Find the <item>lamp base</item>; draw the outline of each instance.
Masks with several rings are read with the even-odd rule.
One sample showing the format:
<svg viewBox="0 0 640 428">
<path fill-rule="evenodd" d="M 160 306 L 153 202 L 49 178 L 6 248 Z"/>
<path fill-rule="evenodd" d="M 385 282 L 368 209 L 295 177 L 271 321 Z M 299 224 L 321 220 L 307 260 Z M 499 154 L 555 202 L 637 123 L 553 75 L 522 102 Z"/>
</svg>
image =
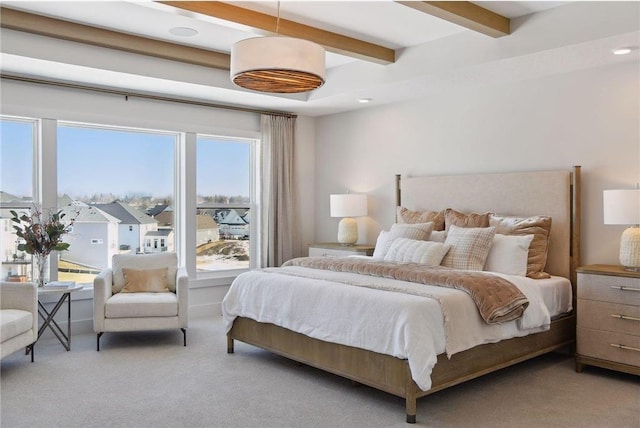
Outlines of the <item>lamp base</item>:
<svg viewBox="0 0 640 428">
<path fill-rule="evenodd" d="M 640 227 L 629 227 L 622 233 L 620 244 L 620 254 L 619 256 L 621 265 L 624 266 L 625 270 L 636 271 L 640 271 Z"/>
<path fill-rule="evenodd" d="M 339 243 L 346 245 L 352 245 L 356 243 L 358 239 L 357 222 L 354 218 L 347 218 L 349 217 L 343 219 L 339 222 L 337 239 Z"/>
</svg>

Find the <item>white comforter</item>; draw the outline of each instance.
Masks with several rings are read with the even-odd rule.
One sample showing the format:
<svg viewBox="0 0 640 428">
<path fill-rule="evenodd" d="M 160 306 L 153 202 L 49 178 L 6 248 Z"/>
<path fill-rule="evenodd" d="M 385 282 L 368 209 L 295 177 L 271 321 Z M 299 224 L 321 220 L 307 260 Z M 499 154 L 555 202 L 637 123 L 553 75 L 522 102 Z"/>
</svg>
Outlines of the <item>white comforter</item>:
<svg viewBox="0 0 640 428">
<path fill-rule="evenodd" d="M 408 360 L 413 379 L 423 391 L 431 388 L 430 374 L 437 360 L 437 355 L 446 352 L 448 356 L 478 345 L 547 330 L 550 323 L 550 316 L 534 280 L 523 277 L 500 275 L 514 283 L 526 296 L 530 303 L 521 320 L 489 325 L 484 322 L 471 298 L 463 291 L 348 273 L 331 272 L 292 266 L 255 270 L 239 275 L 231 286 L 222 303 L 222 310 L 227 333 L 231 328 L 234 319 L 239 316 L 265 323 L 271 323 L 320 340 L 356 347 Z M 388 287 L 391 281 L 392 288 L 408 288 L 419 287 L 421 295 L 407 294 L 379 289 Z"/>
</svg>

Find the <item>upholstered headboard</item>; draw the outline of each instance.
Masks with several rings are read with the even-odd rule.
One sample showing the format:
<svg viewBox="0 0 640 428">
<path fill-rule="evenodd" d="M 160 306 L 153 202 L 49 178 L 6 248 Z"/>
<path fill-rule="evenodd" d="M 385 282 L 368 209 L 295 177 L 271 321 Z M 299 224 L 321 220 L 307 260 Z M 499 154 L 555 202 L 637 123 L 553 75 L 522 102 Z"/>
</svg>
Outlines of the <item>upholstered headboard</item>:
<svg viewBox="0 0 640 428">
<path fill-rule="evenodd" d="M 488 212 L 505 215 L 520 216 L 546 215 L 551 217 L 552 221 L 547 262 L 545 271 L 551 274 L 570 278 L 575 288 L 575 271 L 579 262 L 580 186 L 580 167 L 576 166 L 570 171 L 547 171 L 498 173 L 469 175 L 404 177 L 396 176 L 397 204 L 413 210 L 427 210 L 436 211 L 452 207 L 460 211 L 481 213 Z"/>
</svg>

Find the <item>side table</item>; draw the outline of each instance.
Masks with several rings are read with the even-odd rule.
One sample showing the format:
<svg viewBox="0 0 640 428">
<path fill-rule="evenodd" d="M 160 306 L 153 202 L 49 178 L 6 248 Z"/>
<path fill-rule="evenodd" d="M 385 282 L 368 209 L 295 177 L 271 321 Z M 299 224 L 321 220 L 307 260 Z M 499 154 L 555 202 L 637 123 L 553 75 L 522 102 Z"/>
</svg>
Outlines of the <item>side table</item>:
<svg viewBox="0 0 640 428">
<path fill-rule="evenodd" d="M 352 255 L 372 256 L 375 247 L 371 245 L 346 245 L 338 243 L 314 243 L 309 245 L 308 255 L 311 257 L 344 257 Z"/>
<path fill-rule="evenodd" d="M 66 350 L 69 351 L 71 343 L 71 293 L 82 289 L 83 285 L 74 284 L 66 287 L 55 287 L 47 288 L 47 286 L 38 288 L 38 311 L 40 316 L 44 322 L 39 328 L 38 333 L 38 340 L 41 336 L 47 327 L 52 331 Z M 67 303 L 67 329 L 66 334 L 54 319 L 54 317 L 66 301 Z M 43 303 L 41 302 L 40 297 L 57 294 L 62 294 L 51 311 L 48 311 Z"/>
</svg>

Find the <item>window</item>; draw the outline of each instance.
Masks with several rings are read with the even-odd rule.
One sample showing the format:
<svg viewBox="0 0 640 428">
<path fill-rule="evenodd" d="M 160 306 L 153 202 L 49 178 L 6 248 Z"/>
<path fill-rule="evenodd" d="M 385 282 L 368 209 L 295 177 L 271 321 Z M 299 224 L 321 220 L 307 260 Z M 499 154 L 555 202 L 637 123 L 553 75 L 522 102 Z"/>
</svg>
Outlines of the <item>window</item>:
<svg viewBox="0 0 640 428">
<path fill-rule="evenodd" d="M 176 251 L 181 258 L 180 263 L 196 270 L 200 277 L 237 274 L 237 270 L 255 266 L 258 242 L 252 217 L 257 216 L 255 197 L 257 139 L 216 136 L 64 122 L 53 119 L 27 119 L 0 115 L 0 222 L 0 258 L 2 262 L 1 280 L 5 280 L 9 274 L 24 273 L 28 278 L 31 274 L 31 257 L 17 251 L 18 242 L 9 219 L 8 209 L 29 210 L 35 201 L 55 205 L 76 218 L 73 229 L 63 238 L 72 245 L 51 266 L 58 272 L 51 272 L 51 279 L 90 283 L 96 274 L 109 265 L 113 254 Z M 192 170 L 196 177 L 196 188 L 187 188 L 185 194 L 177 193 Z M 195 212 L 197 218 L 183 217 L 182 211 Z M 185 241 L 191 248 L 175 247 Z M 132 216 L 122 216 L 124 211 L 135 212 Z M 191 246 L 197 236 L 196 250 Z M 58 156 L 46 156 L 54 150 Z M 196 150 L 188 149 L 193 141 Z"/>
<path fill-rule="evenodd" d="M 19 241 L 12 226 L 10 210 L 29 212 L 33 205 L 35 192 L 34 183 L 34 173 L 37 121 L 18 118 L 3 117 L 0 121 L 0 212 L 1 231 L 0 248 L 1 267 L 0 279 L 4 280 L 8 279 L 17 281 L 31 279 L 31 256 L 17 249 Z"/>
<path fill-rule="evenodd" d="M 197 159 L 197 167 L 196 188 L 197 192 L 196 247 L 196 268 L 198 272 L 217 271 L 227 269 L 249 268 L 251 264 L 252 234 L 252 209 L 255 205 L 252 181 L 253 175 L 255 141 L 247 139 L 236 139 L 208 136 L 198 136 L 196 145 Z"/>
<path fill-rule="evenodd" d="M 60 254 L 59 279 L 87 282 L 100 270 L 110 266 L 112 255 L 120 253 L 130 253 L 132 248 L 144 248 L 145 235 L 157 233 L 161 229 L 173 229 L 173 211 L 169 211 L 168 217 L 161 227 L 152 216 L 152 211 L 159 206 L 172 206 L 174 199 L 175 165 L 175 153 L 179 137 L 176 133 L 153 132 L 135 129 L 84 125 L 69 123 L 59 123 L 57 140 L 58 160 L 57 170 L 58 182 L 58 204 L 60 208 L 78 215 L 74 224 L 74 233 L 68 234 L 69 250 Z M 132 222 L 146 226 L 136 228 L 140 233 L 127 233 L 134 230 Z"/>
</svg>

